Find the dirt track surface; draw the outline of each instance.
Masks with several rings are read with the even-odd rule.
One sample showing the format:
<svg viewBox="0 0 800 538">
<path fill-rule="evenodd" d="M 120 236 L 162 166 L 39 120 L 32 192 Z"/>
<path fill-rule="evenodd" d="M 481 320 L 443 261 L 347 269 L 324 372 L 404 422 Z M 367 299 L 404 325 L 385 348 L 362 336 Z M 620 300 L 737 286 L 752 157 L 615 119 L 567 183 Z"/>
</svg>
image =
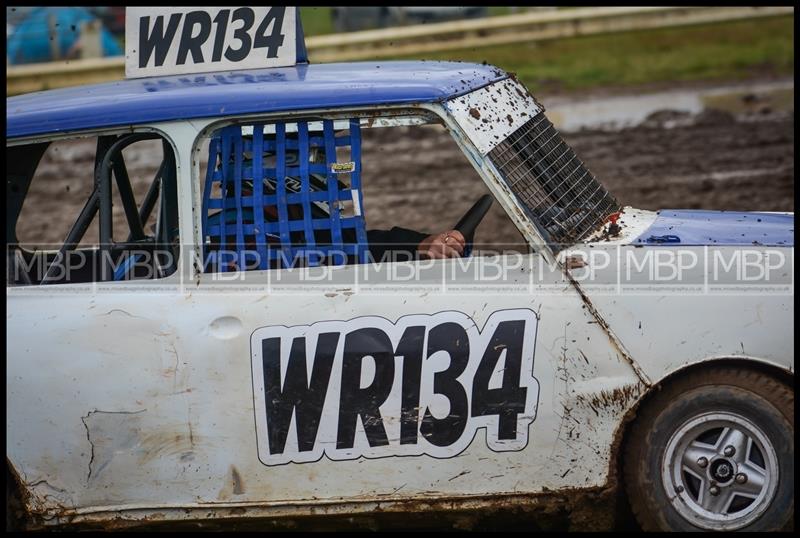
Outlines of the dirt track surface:
<svg viewBox="0 0 800 538">
<path fill-rule="evenodd" d="M 563 134 L 565 139 L 594 174 L 623 204 L 645 209 L 688 208 L 777 211 L 794 211 L 794 114 L 759 114 L 736 118 L 724 112 L 706 111 L 690 122 L 673 111 L 656 112 L 641 126 L 614 132 L 590 131 Z M 476 199 L 489 191 L 448 133 L 440 126 L 369 129 L 363 133 L 363 178 L 366 218 L 369 229 L 384 229 L 400 226 L 433 233 L 451 228 Z M 48 150 L 26 201 L 18 231 L 22 243 L 62 241 L 90 192 L 94 148 L 92 141 L 81 141 L 62 146 L 60 151 Z M 144 142 L 125 151 L 138 203 L 142 198 L 161 156 L 158 142 Z M 521 237 L 497 203 L 477 230 L 476 243 L 517 243 Z M 115 203 L 115 229 L 122 230 L 125 222 L 121 204 Z M 87 240 L 93 243 L 96 232 L 90 230 Z"/>
<path fill-rule="evenodd" d="M 794 211 L 794 115 L 737 119 L 723 112 L 706 111 L 693 124 L 664 129 L 664 124 L 675 120 L 674 114 L 665 111 L 654 115 L 642 126 L 615 132 L 587 131 L 562 135 L 586 165 L 622 204 L 645 209 L 693 208 L 756 211 Z M 417 136 L 404 138 L 384 129 L 376 129 L 373 137 L 364 136 L 364 191 L 368 225 L 372 228 L 386 228 L 397 225 L 428 231 L 437 231 L 453 225 L 477 198 L 488 191 L 481 180 L 444 130 L 417 128 Z M 519 234 L 496 203 L 479 228 L 476 237 L 477 242 L 517 242 Z M 365 160 L 377 152 L 382 158 Z"/>
</svg>

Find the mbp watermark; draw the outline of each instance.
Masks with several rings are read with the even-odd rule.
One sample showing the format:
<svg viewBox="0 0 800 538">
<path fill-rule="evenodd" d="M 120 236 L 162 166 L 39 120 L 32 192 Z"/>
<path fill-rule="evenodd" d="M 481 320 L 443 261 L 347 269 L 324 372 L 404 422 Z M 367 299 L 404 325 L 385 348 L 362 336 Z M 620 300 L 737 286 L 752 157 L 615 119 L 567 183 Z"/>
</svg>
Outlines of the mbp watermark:
<svg viewBox="0 0 800 538">
<path fill-rule="evenodd" d="M 359 251 L 351 246 L 289 249 L 217 248 L 173 245 L 127 248 L 28 249 L 10 246 L 7 258 L 7 286 L 16 288 L 53 287 L 69 284 L 103 285 L 104 289 L 150 289 L 143 284 L 178 283 L 181 290 L 191 286 L 197 291 L 241 293 L 395 293 L 544 294 L 562 294 L 571 286 L 578 286 L 587 293 L 628 294 L 793 293 L 793 247 L 743 246 L 670 246 L 606 245 L 595 243 L 560 247 L 554 257 L 533 251 L 526 245 L 474 246 L 468 256 L 444 259 L 422 258 L 413 249 L 387 248 Z"/>
</svg>

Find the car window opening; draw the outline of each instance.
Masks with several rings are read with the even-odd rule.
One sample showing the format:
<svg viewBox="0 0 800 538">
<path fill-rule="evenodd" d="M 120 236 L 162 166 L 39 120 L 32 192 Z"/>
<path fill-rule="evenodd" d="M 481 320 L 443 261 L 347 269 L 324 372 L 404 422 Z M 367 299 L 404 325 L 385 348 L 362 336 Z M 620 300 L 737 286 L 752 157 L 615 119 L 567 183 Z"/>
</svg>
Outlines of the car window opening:
<svg viewBox="0 0 800 538">
<path fill-rule="evenodd" d="M 42 285 L 95 282 L 113 282 L 164 278 L 176 271 L 179 252 L 176 167 L 171 145 L 160 136 L 152 133 L 97 136 L 95 152 L 86 151 L 93 140 L 56 141 L 7 148 L 7 160 L 10 164 L 9 189 L 16 195 L 9 202 L 9 226 L 7 232 L 7 285 Z M 62 209 L 60 218 L 46 219 L 54 204 L 72 207 L 78 212 L 71 217 Z M 153 152 L 158 149 L 162 156 L 152 159 Z"/>
<path fill-rule="evenodd" d="M 205 272 L 366 263 L 367 244 L 361 187 L 361 127 L 358 119 L 349 120 L 345 131 L 336 131 L 333 119 L 320 122 L 299 121 L 274 123 L 268 130 L 262 123 L 244 127 L 235 125 L 220 129 L 212 136 L 209 146 L 209 158 L 203 197 L 203 231 L 206 249 Z"/>
<path fill-rule="evenodd" d="M 438 117 L 429 113 L 387 113 L 383 115 L 325 119 L 316 118 L 268 123 L 247 123 L 218 128 L 206 138 L 208 161 L 200 166 L 204 177 L 202 187 L 203 272 L 208 273 L 407 261 L 426 256 L 419 249 L 441 230 L 419 231 L 401 226 L 432 226 L 451 220 L 458 228 L 465 218 L 457 218 L 483 193 L 484 207 L 477 219 L 470 219 L 476 227 L 491 205 L 488 189 L 458 148 Z M 510 236 L 522 237 L 499 205 L 488 215 L 501 239 L 485 236 L 477 240 L 480 248 L 473 250 L 474 232 L 467 234 L 462 256 L 480 256 L 507 248 L 526 249 L 525 245 L 508 241 Z M 447 180 L 454 186 L 453 197 L 433 200 L 423 194 L 432 188 L 440 188 Z M 375 223 L 387 230 L 367 229 L 364 186 L 373 194 L 365 197 Z M 427 215 L 456 212 L 445 219 L 432 219 Z M 382 127 L 392 127 L 370 132 L 369 141 L 364 143 L 365 131 Z M 407 151 L 426 147 L 426 156 Z M 464 174 L 475 174 L 474 181 L 465 181 Z M 382 190 L 366 183 L 386 185 Z M 398 211 L 398 203 L 410 206 Z M 400 140 L 415 140 L 410 146 Z"/>
</svg>

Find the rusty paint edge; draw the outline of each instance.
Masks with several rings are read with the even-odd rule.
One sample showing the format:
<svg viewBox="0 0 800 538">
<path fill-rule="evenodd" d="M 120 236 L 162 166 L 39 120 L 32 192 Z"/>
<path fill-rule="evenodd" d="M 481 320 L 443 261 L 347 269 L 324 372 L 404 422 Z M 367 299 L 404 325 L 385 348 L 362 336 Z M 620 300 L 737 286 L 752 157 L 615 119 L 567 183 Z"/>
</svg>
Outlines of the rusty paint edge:
<svg viewBox="0 0 800 538">
<path fill-rule="evenodd" d="M 297 502 L 269 503 L 244 502 L 240 503 L 209 503 L 186 505 L 142 507 L 101 507 L 90 512 L 83 510 L 65 510 L 51 520 L 37 520 L 29 529 L 44 528 L 59 525 L 78 527 L 89 525 L 99 525 L 106 529 L 118 529 L 162 522 L 221 521 L 232 519 L 255 519 L 264 518 L 277 519 L 308 518 L 318 516 L 354 515 L 369 513 L 374 515 L 410 512 L 430 512 L 524 508 L 535 510 L 553 504 L 572 508 L 584 497 L 611 495 L 616 484 L 616 483 L 600 486 L 549 491 L 546 487 L 542 492 L 526 494 L 513 493 L 471 496 L 416 497 L 386 501 L 364 500 L 309 500 Z"/>
<path fill-rule="evenodd" d="M 654 384 L 633 358 L 621 342 L 613 332 L 608 324 L 600 314 L 578 283 L 572 276 L 563 263 L 562 264 L 563 272 L 567 278 L 576 290 L 589 311 L 606 334 L 612 344 L 622 356 L 630 365 L 641 382 L 646 388 L 650 388 Z"/>
</svg>

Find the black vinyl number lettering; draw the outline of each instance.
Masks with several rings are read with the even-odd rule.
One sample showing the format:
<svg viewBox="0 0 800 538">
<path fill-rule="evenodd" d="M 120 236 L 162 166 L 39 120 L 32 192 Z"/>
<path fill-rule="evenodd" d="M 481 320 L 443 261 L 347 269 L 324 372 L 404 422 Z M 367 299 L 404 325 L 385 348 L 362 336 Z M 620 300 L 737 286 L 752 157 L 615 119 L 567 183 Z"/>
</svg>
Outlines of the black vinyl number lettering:
<svg viewBox="0 0 800 538">
<path fill-rule="evenodd" d="M 258 16 L 264 15 L 259 22 L 255 8 L 241 7 L 215 10 L 204 9 L 166 15 L 148 15 L 138 17 L 139 35 L 138 52 L 134 49 L 133 54 L 138 54 L 138 67 L 145 70 L 152 61 L 151 69 L 164 67 L 168 57 L 175 67 L 193 65 L 195 70 L 203 65 L 228 61 L 237 63 L 247 60 L 249 65 L 256 61 L 256 56 L 262 54 L 254 49 L 266 49 L 262 60 L 279 58 L 279 52 L 286 39 L 283 29 L 287 7 L 258 8 Z M 174 46 L 176 50 L 174 60 L 170 52 Z M 193 68 L 182 67 L 187 71 Z M 228 37 L 230 29 L 233 35 Z"/>
<path fill-rule="evenodd" d="M 427 407 L 419 430 L 431 444 L 438 446 L 446 446 L 452 443 L 461 436 L 467 423 L 469 406 L 466 392 L 463 385 L 456 380 L 465 370 L 469 360 L 469 339 L 463 327 L 455 323 L 445 323 L 432 328 L 429 333 L 427 351 L 428 357 L 439 351 L 446 351 L 450 356 L 450 363 L 447 369 L 434 374 L 433 387 L 434 392 L 445 396 L 449 401 L 450 409 L 447 417 L 440 419 L 435 418 Z"/>
<path fill-rule="evenodd" d="M 278 56 L 278 50 L 283 44 L 285 36 L 281 33 L 286 7 L 272 7 L 256 30 L 253 48 L 260 48 L 267 47 L 267 58 L 274 58 Z M 271 33 L 267 36 L 267 31 L 271 23 L 273 23 Z"/>
<path fill-rule="evenodd" d="M 228 8 L 220 11 L 214 19 L 213 22 L 216 26 L 216 30 L 214 40 L 214 46 L 212 56 L 212 62 L 219 62 L 221 59 L 224 42 L 230 11 Z"/>
<path fill-rule="evenodd" d="M 322 333 L 318 339 L 310 383 L 308 379 L 306 363 L 305 338 L 295 338 L 292 342 L 284 384 L 281 388 L 280 355 L 281 338 L 270 338 L 263 341 L 262 356 L 265 384 L 266 418 L 270 425 L 268 441 L 271 453 L 282 453 L 284 449 L 293 412 L 295 416 L 299 451 L 309 451 L 313 448 L 328 387 L 335 350 L 339 337 L 338 333 Z"/>
<path fill-rule="evenodd" d="M 407 315 L 394 322 L 378 316 L 365 316 L 345 321 L 321 321 L 311 325 L 262 327 L 252 332 L 251 345 L 259 459 L 266 465 L 314 462 L 325 456 L 334 461 L 384 457 L 429 455 L 436 458 L 452 458 L 480 438 L 494 452 L 526 449 L 530 425 L 535 419 L 540 385 L 533 375 L 535 341 L 540 317 L 533 310 L 522 308 L 492 312 L 482 331 L 468 315 L 457 311 Z"/>
<path fill-rule="evenodd" d="M 423 347 L 426 327 L 422 326 L 413 326 L 405 329 L 394 355 L 402 357 L 403 368 L 402 373 L 400 444 L 416 444 L 418 440 L 418 429 Z"/>
<path fill-rule="evenodd" d="M 204 62 L 201 46 L 206 42 L 211 30 L 211 19 L 207 12 L 203 11 L 195 11 L 187 14 L 185 18 L 177 55 L 177 65 L 182 65 L 186 63 L 187 55 L 191 52 L 192 58 L 192 62 L 196 64 Z M 195 36 L 192 35 L 196 25 L 199 25 L 199 33 Z"/>
<path fill-rule="evenodd" d="M 360 416 L 370 446 L 384 446 L 389 444 L 387 435 L 379 409 L 386 399 L 391 389 L 394 375 L 394 356 L 391 341 L 383 331 L 375 328 L 363 328 L 348 334 L 345 339 L 342 370 L 342 378 L 337 445 L 337 449 L 353 448 L 357 421 Z M 364 388 L 360 387 L 364 358 L 371 355 L 375 364 L 375 374 L 371 384 Z"/>
<path fill-rule="evenodd" d="M 517 436 L 517 415 L 524 412 L 527 392 L 525 388 L 520 386 L 520 379 L 525 326 L 525 320 L 502 321 L 496 329 L 484 353 L 474 378 L 472 400 L 472 416 L 498 415 L 499 419 L 498 424 L 497 438 L 502 440 L 513 439 Z M 490 389 L 489 384 L 492 375 L 504 351 L 505 359 L 502 375 L 502 384 L 500 388 Z"/>
<path fill-rule="evenodd" d="M 161 66 L 163 65 L 175 35 L 182 16 L 179 12 L 170 16 L 166 31 L 164 29 L 164 17 L 160 15 L 156 17 L 153 25 L 152 34 L 150 31 L 150 16 L 141 17 L 139 23 L 140 46 L 139 55 L 139 68 L 146 68 L 151 56 L 155 51 L 155 66 Z"/>
<path fill-rule="evenodd" d="M 235 62 L 243 60 L 250 53 L 252 42 L 249 32 L 254 23 L 255 16 L 253 10 L 249 8 L 242 7 L 233 11 L 231 23 L 242 20 L 243 24 L 240 28 L 235 29 L 233 37 L 241 42 L 241 46 L 235 50 L 229 46 L 225 53 L 225 57 L 229 60 Z"/>
</svg>

